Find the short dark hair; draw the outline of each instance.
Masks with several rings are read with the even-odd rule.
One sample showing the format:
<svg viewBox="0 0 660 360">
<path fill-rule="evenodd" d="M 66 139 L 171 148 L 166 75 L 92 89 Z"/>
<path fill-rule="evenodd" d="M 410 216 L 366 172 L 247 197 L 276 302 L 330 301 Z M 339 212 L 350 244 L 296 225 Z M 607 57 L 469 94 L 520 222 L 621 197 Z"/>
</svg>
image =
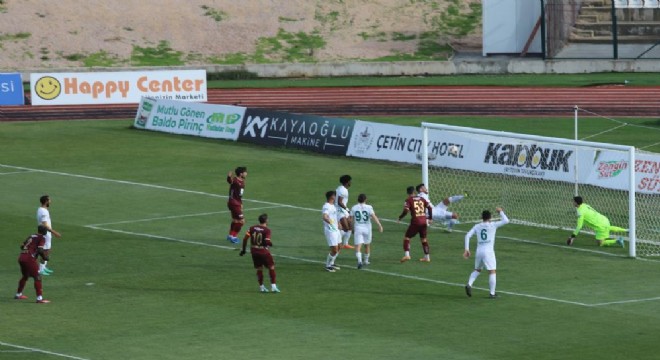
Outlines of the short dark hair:
<svg viewBox="0 0 660 360">
<path fill-rule="evenodd" d="M 38 225 L 37 229 L 39 234 L 44 235 L 46 235 L 48 233 L 48 229 L 43 225 Z"/>
<path fill-rule="evenodd" d="M 331 191 L 327 191 L 325 195 L 326 196 L 326 200 L 329 200 L 331 197 L 336 196 L 336 192 L 333 190 Z"/>
<path fill-rule="evenodd" d="M 47 203 L 49 199 L 49 195 L 44 195 L 40 197 L 40 203 L 43 205 Z"/>
<path fill-rule="evenodd" d="M 580 196 L 577 196 L 573 197 L 574 202 L 579 205 L 581 205 L 583 202 L 583 198 Z"/>
<path fill-rule="evenodd" d="M 415 188 L 418 193 L 422 187 L 425 187 L 425 184 L 423 183 L 420 184 L 415 187 L 417 188 Z"/>
<path fill-rule="evenodd" d="M 247 167 L 241 166 L 242 167 L 237 167 L 235 170 L 235 174 L 236 176 L 240 176 L 243 173 L 247 171 Z"/>
<path fill-rule="evenodd" d="M 261 214 L 258 218 L 259 223 L 261 224 L 265 224 L 268 220 L 268 216 L 265 212 L 264 214 Z"/>
<path fill-rule="evenodd" d="M 352 180 L 352 177 L 349 175 L 343 175 L 339 178 L 339 182 L 344 185 L 346 184 Z"/>
<path fill-rule="evenodd" d="M 366 194 L 363 193 L 358 195 L 358 202 L 360 203 L 364 203 L 367 199 L 367 198 Z"/>
<path fill-rule="evenodd" d="M 485 221 L 490 220 L 492 216 L 491 212 L 488 210 L 484 210 L 482 213 L 482 220 Z"/>
<path fill-rule="evenodd" d="M 414 194 L 415 190 L 415 187 L 413 186 L 408 186 L 406 192 L 407 190 L 407 194 L 410 195 Z"/>
</svg>

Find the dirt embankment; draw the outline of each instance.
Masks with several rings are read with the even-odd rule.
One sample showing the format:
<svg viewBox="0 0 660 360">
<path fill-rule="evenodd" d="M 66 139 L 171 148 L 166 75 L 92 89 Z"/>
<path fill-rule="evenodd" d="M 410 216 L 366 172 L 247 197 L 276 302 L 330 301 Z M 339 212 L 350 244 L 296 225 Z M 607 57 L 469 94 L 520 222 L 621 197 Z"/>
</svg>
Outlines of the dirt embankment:
<svg viewBox="0 0 660 360">
<path fill-rule="evenodd" d="M 420 42 L 430 39 L 440 45 L 455 42 L 479 47 L 481 35 L 478 22 L 481 2 L 476 0 L 299 0 L 285 1 L 263 0 L 131 0 L 114 1 L 96 0 L 1 0 L 0 8 L 0 69 L 24 69 L 87 66 L 111 66 L 144 65 L 144 61 L 174 60 L 171 64 L 265 62 L 330 61 L 409 56 L 413 61 L 418 54 L 433 54 L 434 49 L 420 49 Z M 465 31 L 466 25 L 469 35 L 455 35 Z"/>
</svg>

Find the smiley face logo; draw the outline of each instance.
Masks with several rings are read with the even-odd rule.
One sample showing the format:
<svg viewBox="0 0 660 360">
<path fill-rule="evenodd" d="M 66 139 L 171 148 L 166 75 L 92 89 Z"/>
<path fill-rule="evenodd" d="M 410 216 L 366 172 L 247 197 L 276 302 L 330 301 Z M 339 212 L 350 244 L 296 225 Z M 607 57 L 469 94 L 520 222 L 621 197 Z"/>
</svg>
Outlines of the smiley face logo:
<svg viewBox="0 0 660 360">
<path fill-rule="evenodd" d="M 59 81 L 55 78 L 50 76 L 44 76 L 37 80 L 35 84 L 35 91 L 37 95 L 41 98 L 45 100 L 51 100 L 57 97 L 61 92 L 61 85 Z"/>
</svg>

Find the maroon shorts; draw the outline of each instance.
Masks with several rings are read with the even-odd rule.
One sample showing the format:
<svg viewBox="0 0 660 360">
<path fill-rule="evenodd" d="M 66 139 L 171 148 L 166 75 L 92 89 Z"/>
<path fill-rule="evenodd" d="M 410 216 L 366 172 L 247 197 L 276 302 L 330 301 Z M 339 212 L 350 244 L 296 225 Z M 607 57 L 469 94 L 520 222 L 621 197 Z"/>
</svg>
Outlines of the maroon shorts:
<svg viewBox="0 0 660 360">
<path fill-rule="evenodd" d="M 268 250 L 264 249 L 251 249 L 251 253 L 255 269 L 260 267 L 264 266 L 268 268 L 273 267 L 275 264 L 272 256 Z"/>
<path fill-rule="evenodd" d="M 39 276 L 39 264 L 36 259 L 30 256 L 25 257 L 21 256 L 18 260 L 21 270 L 22 275 L 25 277 L 30 277 L 35 278 Z"/>
<path fill-rule="evenodd" d="M 427 237 L 427 226 L 426 224 L 422 225 L 418 224 L 411 223 L 413 224 L 410 224 L 405 234 L 406 239 L 407 238 L 412 238 L 419 234 L 421 239 L 423 239 Z"/>
<path fill-rule="evenodd" d="M 232 219 L 239 220 L 243 220 L 244 218 L 242 204 L 233 202 L 228 202 L 227 205 L 231 213 Z"/>
</svg>

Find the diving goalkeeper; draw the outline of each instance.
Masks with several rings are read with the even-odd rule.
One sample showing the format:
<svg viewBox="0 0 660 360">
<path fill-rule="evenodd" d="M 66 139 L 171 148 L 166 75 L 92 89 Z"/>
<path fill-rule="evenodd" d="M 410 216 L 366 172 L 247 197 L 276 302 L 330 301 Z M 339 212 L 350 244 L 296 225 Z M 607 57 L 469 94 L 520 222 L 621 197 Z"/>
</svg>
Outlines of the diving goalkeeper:
<svg viewBox="0 0 660 360">
<path fill-rule="evenodd" d="M 610 238 L 610 232 L 624 233 L 628 231 L 627 229 L 615 226 L 611 226 L 608 218 L 598 212 L 589 205 L 584 203 L 581 196 L 576 196 L 573 198 L 575 207 L 577 208 L 577 224 L 576 228 L 567 241 L 567 245 L 572 245 L 577 235 L 584 225 L 592 228 L 595 233 L 596 242 L 600 246 L 613 246 L 617 245 L 624 247 L 624 242 L 622 237 L 620 235 L 617 239 Z"/>
</svg>

